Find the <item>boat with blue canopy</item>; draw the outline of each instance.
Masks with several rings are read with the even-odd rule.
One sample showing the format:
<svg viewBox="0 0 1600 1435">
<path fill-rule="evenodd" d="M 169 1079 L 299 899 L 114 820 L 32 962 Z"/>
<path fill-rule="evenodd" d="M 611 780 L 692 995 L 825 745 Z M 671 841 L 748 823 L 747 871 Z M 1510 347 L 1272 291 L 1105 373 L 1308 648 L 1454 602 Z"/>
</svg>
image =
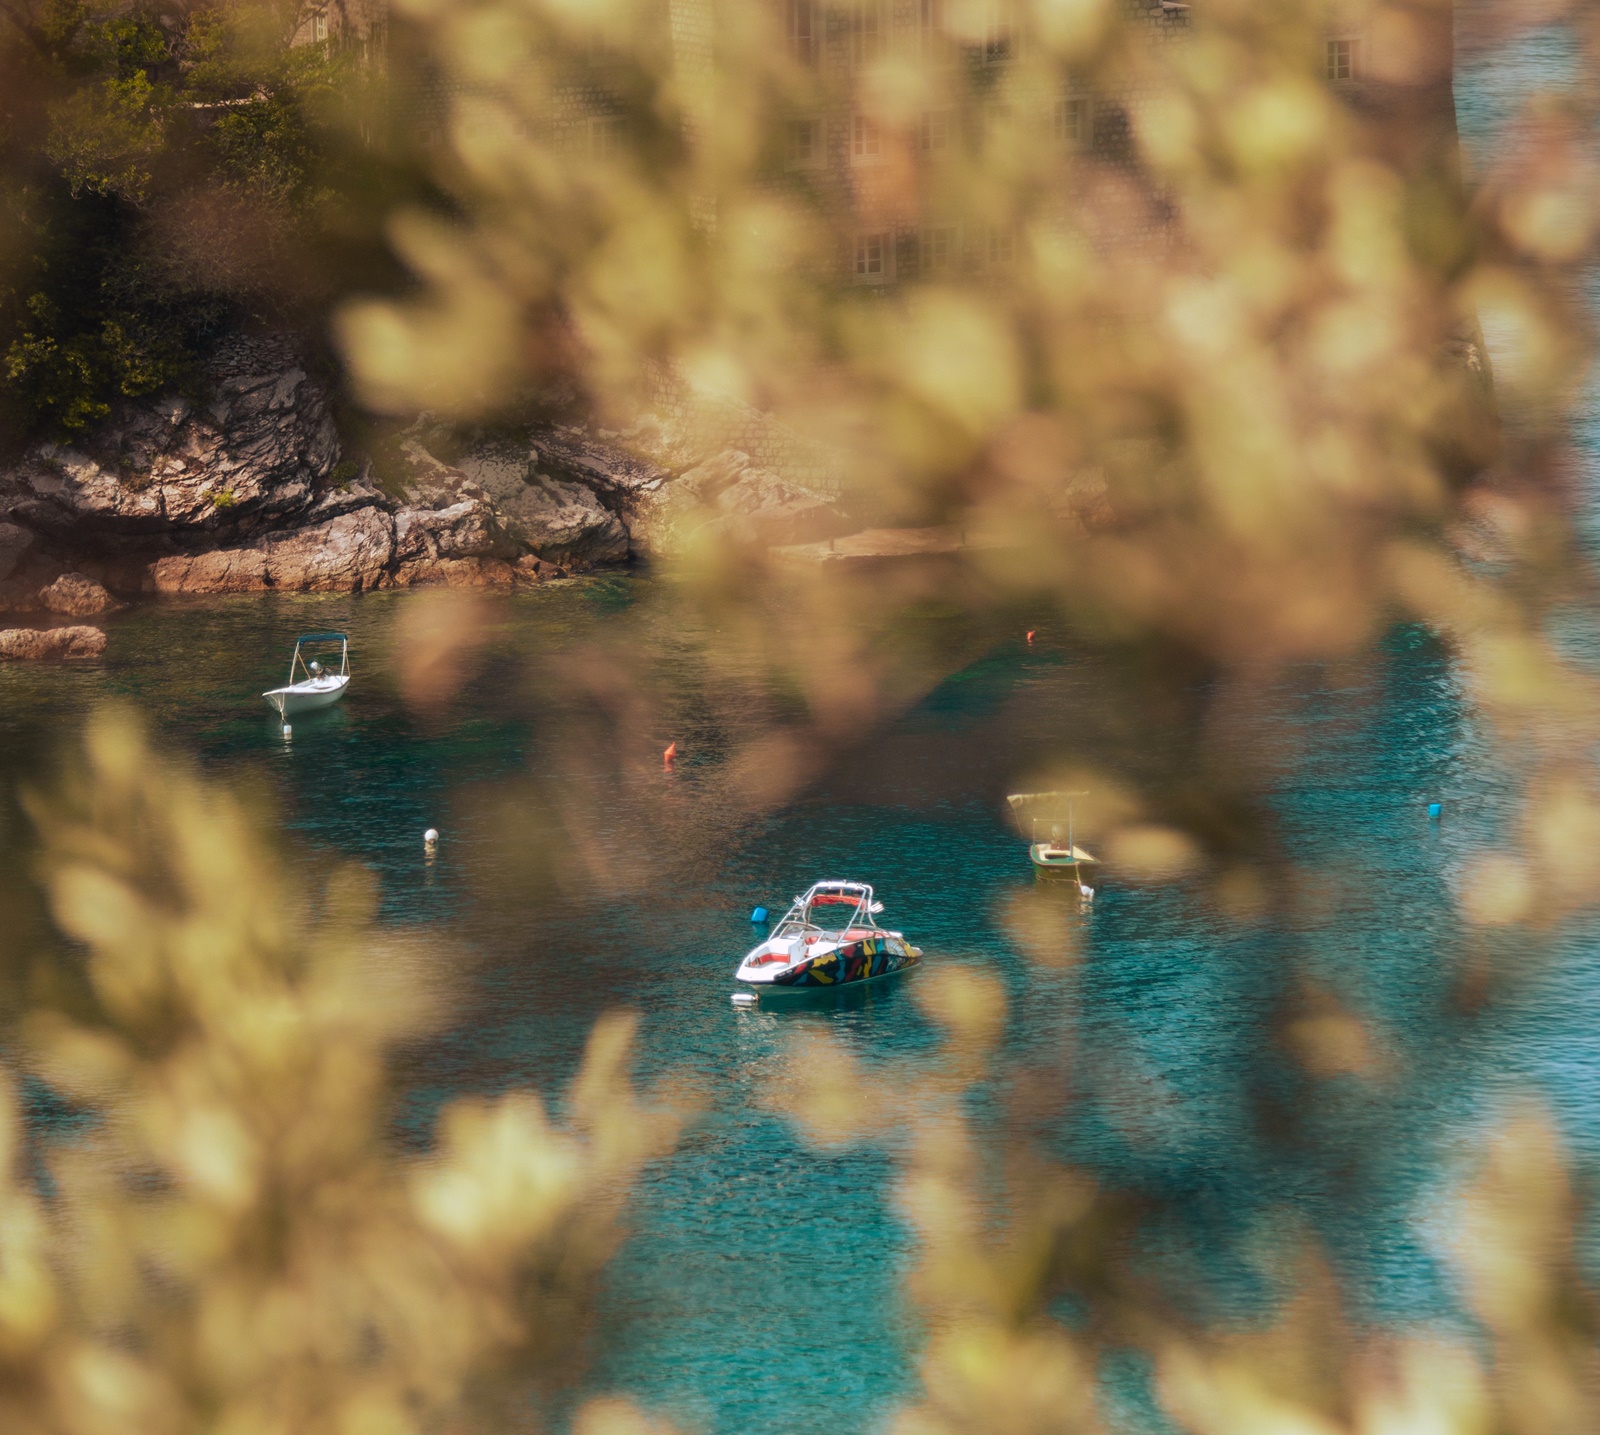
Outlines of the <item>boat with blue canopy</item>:
<svg viewBox="0 0 1600 1435">
<path fill-rule="evenodd" d="M 285 720 L 292 715 L 329 706 L 344 697 L 350 680 L 347 633 L 339 632 L 314 632 L 300 635 L 295 644 L 286 685 L 264 692 L 262 697 Z"/>
</svg>

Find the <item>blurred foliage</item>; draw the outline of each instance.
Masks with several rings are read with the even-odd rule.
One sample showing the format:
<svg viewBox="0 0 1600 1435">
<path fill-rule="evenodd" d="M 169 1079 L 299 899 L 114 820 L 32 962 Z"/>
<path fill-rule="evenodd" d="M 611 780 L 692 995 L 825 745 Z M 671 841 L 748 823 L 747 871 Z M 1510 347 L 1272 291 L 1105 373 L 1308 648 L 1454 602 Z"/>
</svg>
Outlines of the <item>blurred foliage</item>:
<svg viewBox="0 0 1600 1435">
<path fill-rule="evenodd" d="M 719 635 L 704 663 L 723 677 L 757 656 L 798 709 L 749 734 L 723 780 L 748 812 L 781 803 L 962 656 L 933 642 L 897 663 L 893 643 L 929 603 L 956 608 L 978 634 L 1019 617 L 1126 656 L 1114 757 L 1080 735 L 1038 777 L 1100 794 L 1088 828 L 1129 881 L 1206 880 L 1223 913 L 1289 931 L 1313 890 L 1275 849 L 1262 772 L 1222 750 L 1216 728 L 1293 661 L 1350 661 L 1399 619 L 1419 620 L 1448 641 L 1478 709 L 1508 737 L 1524 803 L 1492 866 L 1460 892 L 1466 940 L 1591 909 L 1600 884 L 1593 686 L 1550 647 L 1545 624 L 1589 582 L 1572 543 L 1564 443 L 1591 336 L 1572 294 L 1600 227 L 1588 86 L 1537 98 L 1501 165 L 1463 185 L 1450 100 L 1451 7 L 1442 0 L 1204 4 L 1186 25 L 1100 0 L 1028 0 L 999 37 L 989 6 L 928 3 L 928 33 L 867 44 L 859 10 L 819 6 L 819 30 L 854 58 L 838 65 L 790 43 L 784 6 L 720 6 L 714 57 L 680 43 L 692 7 L 623 0 L 401 0 L 396 32 L 408 82 L 434 76 L 447 121 L 419 202 L 352 138 L 378 123 L 347 56 L 287 43 L 288 22 L 243 6 L 164 25 L 71 8 L 12 12 L 3 64 L 27 102 L 5 118 L 6 245 L 26 278 L 6 291 L 7 365 L 33 416 L 71 427 L 176 372 L 221 303 L 317 311 L 355 289 L 351 268 L 302 269 L 336 211 L 369 243 L 380 219 L 411 292 L 341 303 L 336 328 L 359 397 L 378 413 L 488 419 L 558 378 L 624 434 L 674 373 L 695 393 L 759 407 L 839 454 L 847 510 L 952 527 L 962 542 L 931 568 L 800 569 L 732 541 L 686 546 L 675 568 Z M 48 1184 L 14 1158 L 0 1310 L 16 1429 L 422 1429 L 457 1411 L 465 1428 L 497 1428 L 509 1371 L 555 1347 L 611 1238 L 615 1189 L 666 1137 L 620 1085 L 620 1027 L 602 1026 L 564 1131 L 523 1096 L 450 1115 L 432 1159 L 410 1170 L 381 1141 L 381 1049 L 416 1026 L 416 989 L 366 965 L 359 883 L 341 878 L 312 918 L 229 801 L 151 759 L 109 719 L 65 799 L 37 804 L 58 922 L 86 948 L 96 1017 L 36 1016 L 29 1035 L 37 1071 L 100 1118 L 50 1157 Z M 1490 1344 L 1425 1342 L 1357 1328 L 1309 1239 L 1269 1329 L 1207 1330 L 1131 1256 L 1138 1205 L 1062 1166 L 1026 1118 L 979 1131 L 971 1113 L 1005 1009 L 982 977 L 929 973 L 920 990 L 948 1048 L 872 1118 L 915 1133 L 901 1200 L 923 1244 L 912 1287 L 928 1328 L 923 1397 L 898 1417 L 902 1432 L 1099 1430 L 1099 1362 L 1112 1349 L 1146 1353 L 1160 1405 L 1194 1435 L 1493 1435 L 1594 1430 L 1594 1309 L 1571 1254 L 1572 1198 L 1545 1118 L 1511 1118 L 1462 1208 L 1464 1289 Z M 1357 1015 L 1307 978 L 1264 1039 L 1316 1098 L 1329 1083 L 1380 1080 L 1383 1054 Z M 408 702 L 437 712 L 487 649 L 482 606 L 468 599 L 411 608 L 399 631 Z M 603 718 L 574 736 L 585 756 L 649 730 L 637 653 L 566 675 Z M 867 1136 L 847 1055 L 805 1043 L 803 1121 L 823 1141 Z M 1563 27 L 1589 76 L 1600 27 L 1588 4 L 1547 1 L 1492 17 L 1502 43 L 1530 25 Z M 793 164 L 793 128 L 820 115 L 876 140 L 870 163 Z M 882 285 L 860 237 L 943 227 L 966 236 Z M 1067 968 L 1071 934 L 1035 903 L 1011 912 L 1021 950 Z M 1360 85 L 1328 84 L 1326 38 L 1335 23 L 1367 41 Z M 1075 144 L 1053 116 L 1075 96 L 1105 115 Z M 634 1412 L 603 1406 L 581 1428 L 648 1428 Z M 1071 1098 L 1055 1070 L 1029 1089 L 1034 1107 Z M 1478 320 L 1497 337 L 1494 396 Z M 935 154 L 931 115 L 955 116 Z"/>
<path fill-rule="evenodd" d="M 442 1111 L 432 1153 L 407 1162 L 387 1130 L 385 1052 L 437 1023 L 449 999 L 432 954 L 370 925 L 374 894 L 364 873 L 345 868 L 309 892 L 288 875 L 255 818 L 232 797 L 154 755 L 127 714 L 105 712 L 91 723 L 83 756 L 57 792 L 30 798 L 53 918 L 84 954 L 82 991 L 35 1007 L 0 1091 L 0 1425 L 17 1435 L 182 1432 L 402 1432 L 527 1427 L 531 1380 L 571 1369 L 580 1352 L 589 1286 L 613 1248 L 629 1182 L 642 1164 L 672 1146 L 677 1118 L 633 1095 L 626 1078 L 632 1021 L 611 1016 L 596 1027 L 558 1125 L 532 1092 L 458 1103 Z M 17 1060 L 73 1103 L 81 1118 L 70 1136 L 45 1145 L 20 1122 Z M 594 1429 L 626 1428 L 627 1412 L 599 1411 Z"/>
<path fill-rule="evenodd" d="M 652 446 L 639 412 L 663 405 L 663 372 L 695 395 L 762 408 L 839 455 L 845 509 L 897 524 L 947 524 L 963 541 L 933 566 L 808 566 L 723 540 L 683 546 L 674 569 L 738 663 L 757 653 L 805 714 L 752 739 L 728 769 L 751 806 L 780 803 L 917 690 L 890 639 L 929 601 L 1124 654 L 1119 733 L 1080 733 L 1021 787 L 1090 787 L 1099 798 L 1085 825 L 1124 881 L 1204 880 L 1217 910 L 1241 923 L 1312 924 L 1316 885 L 1277 850 L 1261 768 L 1228 753 L 1223 731 L 1290 663 L 1352 661 L 1398 620 L 1418 620 L 1447 640 L 1477 708 L 1514 741 L 1523 826 L 1459 895 L 1470 965 L 1487 959 L 1475 931 L 1558 921 L 1600 896 L 1592 687 L 1546 641 L 1549 617 L 1590 583 L 1571 540 L 1566 427 L 1587 368 L 1588 322 L 1572 298 L 1600 227 L 1589 85 L 1538 98 L 1511 126 L 1507 162 L 1463 182 L 1452 99 L 1453 12 L 1446 0 L 1133 8 L 1096 0 L 922 6 L 922 29 L 868 6 L 717 6 L 714 58 L 685 43 L 697 8 L 623 0 L 399 0 L 439 74 L 448 120 L 435 171 L 457 214 L 402 210 L 390 233 L 420 292 L 346 305 L 337 328 L 359 394 L 377 410 L 483 418 L 555 375 L 577 384 L 604 421 Z M 813 1038 L 796 1041 L 791 1089 L 819 1140 L 914 1130 L 901 1198 L 923 1246 L 912 1288 L 928 1326 L 923 1398 L 898 1417 L 903 1433 L 1098 1431 L 1103 1357 L 1142 1350 L 1167 1417 L 1197 1435 L 1575 1430 L 1595 1426 L 1590 1299 L 1572 1275 L 1571 1220 L 1546 1119 L 1517 1117 L 1465 1209 L 1475 1235 L 1460 1264 L 1493 1350 L 1358 1329 L 1309 1236 L 1270 1328 L 1208 1330 L 1133 1257 L 1139 1205 L 1059 1165 L 1035 1109 L 1070 1101 L 1064 1072 L 1030 1073 L 1035 1119 L 976 1130 L 968 1106 L 1003 1018 L 998 992 L 965 975 L 919 987 L 952 1042 L 943 1066 L 871 1082 L 905 1102 L 864 1113 L 849 1055 Z M 1333 1083 L 1397 1079 L 1365 1023 L 1282 954 L 1289 998 L 1262 1042 L 1315 1099 Z M 1589 77 L 1600 32 L 1590 5 L 1554 0 L 1487 18 L 1500 44 L 1533 27 L 1562 27 Z M 1025 902 L 1010 914 L 1023 951 L 1070 965 L 1072 944 L 1047 911 Z M 1328 36 L 1359 36 L 1359 76 L 1330 84 Z M 821 155 L 796 162 L 795 126 L 820 125 Z M 1493 387 L 1479 320 L 1497 339 Z"/>
</svg>

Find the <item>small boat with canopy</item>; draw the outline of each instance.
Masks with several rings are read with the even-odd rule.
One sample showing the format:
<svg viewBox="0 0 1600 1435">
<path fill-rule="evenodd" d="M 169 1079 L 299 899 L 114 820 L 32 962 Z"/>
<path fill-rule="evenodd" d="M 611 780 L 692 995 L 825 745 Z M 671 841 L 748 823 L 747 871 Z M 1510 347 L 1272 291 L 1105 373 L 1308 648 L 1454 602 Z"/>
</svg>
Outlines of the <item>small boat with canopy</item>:
<svg viewBox="0 0 1600 1435">
<path fill-rule="evenodd" d="M 883 908 L 870 885 L 844 881 L 819 881 L 798 897 L 769 937 L 748 952 L 737 970 L 735 979 L 750 986 L 783 990 L 830 988 L 883 979 L 920 963 L 923 952 L 906 941 L 902 933 L 882 928 L 876 920 Z"/>
<path fill-rule="evenodd" d="M 264 692 L 263 698 L 285 720 L 293 715 L 329 706 L 344 697 L 350 680 L 348 656 L 348 636 L 342 632 L 316 632 L 302 635 L 296 640 L 286 685 Z"/>
<path fill-rule="evenodd" d="M 1099 860 L 1074 842 L 1074 799 L 1088 795 L 1081 791 L 1011 794 L 1007 800 L 1019 830 L 1029 843 L 1029 854 L 1036 876 L 1068 879 L 1076 882 L 1082 895 L 1092 898 L 1100 869 Z"/>
</svg>

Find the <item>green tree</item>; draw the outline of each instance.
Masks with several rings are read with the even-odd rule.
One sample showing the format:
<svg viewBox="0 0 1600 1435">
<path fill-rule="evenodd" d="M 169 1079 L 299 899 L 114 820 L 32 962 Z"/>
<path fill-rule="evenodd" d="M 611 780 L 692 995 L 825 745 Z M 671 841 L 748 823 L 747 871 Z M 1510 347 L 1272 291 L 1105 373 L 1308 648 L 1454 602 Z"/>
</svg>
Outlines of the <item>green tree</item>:
<svg viewBox="0 0 1600 1435">
<path fill-rule="evenodd" d="M 139 0 L 18 0 L 0 6 L 0 188 L 6 202 L 0 237 L 0 370 L 8 380 L 3 425 L 14 441 L 43 430 L 78 434 L 104 419 L 117 401 L 181 382 L 220 328 L 261 323 L 315 330 L 352 275 L 383 270 L 379 226 L 389 198 L 415 184 L 371 121 L 381 110 L 382 76 L 354 46 L 291 44 L 298 12 L 271 4 L 225 4 L 174 15 Z"/>
</svg>

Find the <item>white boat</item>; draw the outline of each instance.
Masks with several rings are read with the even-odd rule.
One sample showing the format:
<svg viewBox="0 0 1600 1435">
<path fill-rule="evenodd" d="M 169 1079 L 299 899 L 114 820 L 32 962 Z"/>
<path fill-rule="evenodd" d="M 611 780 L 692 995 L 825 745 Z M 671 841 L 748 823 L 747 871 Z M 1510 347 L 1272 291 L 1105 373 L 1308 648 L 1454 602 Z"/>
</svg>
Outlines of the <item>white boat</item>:
<svg viewBox="0 0 1600 1435">
<path fill-rule="evenodd" d="M 343 698 L 350 680 L 347 635 L 340 631 L 302 634 L 296 641 L 286 685 L 263 693 L 263 699 L 285 719 L 296 714 L 329 706 Z M 333 671 L 318 658 L 307 661 L 306 651 L 327 655 L 331 664 L 334 647 L 338 650 L 338 671 Z"/>
<path fill-rule="evenodd" d="M 750 986 L 792 990 L 842 986 L 887 977 L 920 963 L 923 951 L 907 943 L 902 933 L 881 928 L 875 919 L 882 909 L 869 884 L 841 881 L 819 881 L 797 898 L 768 938 L 747 953 L 735 974 L 737 980 Z"/>
<path fill-rule="evenodd" d="M 1085 898 L 1093 898 L 1100 867 L 1098 859 L 1074 842 L 1073 798 L 1088 795 L 1080 791 L 1013 794 L 1007 798 L 1020 832 L 1028 839 L 1030 859 L 1037 877 L 1062 877 L 1074 881 Z"/>
</svg>

